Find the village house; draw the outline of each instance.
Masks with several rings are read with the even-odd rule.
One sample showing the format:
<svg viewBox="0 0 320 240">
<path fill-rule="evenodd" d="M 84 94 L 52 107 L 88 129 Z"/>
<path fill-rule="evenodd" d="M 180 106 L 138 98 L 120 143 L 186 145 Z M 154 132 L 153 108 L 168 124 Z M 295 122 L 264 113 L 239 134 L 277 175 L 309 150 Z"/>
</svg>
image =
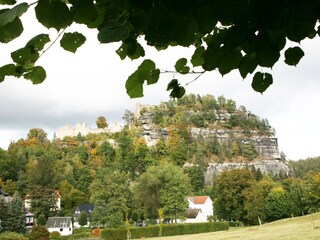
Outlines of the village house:
<svg viewBox="0 0 320 240">
<path fill-rule="evenodd" d="M 61 236 L 64 236 L 71 235 L 73 231 L 72 220 L 72 218 L 70 217 L 49 217 L 47 223 L 47 228 L 50 233 L 55 232 L 53 231 L 59 232 Z"/>
<path fill-rule="evenodd" d="M 185 221 L 183 222 L 190 223 L 208 222 L 208 217 L 213 216 L 213 203 L 212 199 L 208 196 L 191 196 L 186 198 L 189 204 L 189 207 L 187 213 L 187 217 Z"/>
</svg>

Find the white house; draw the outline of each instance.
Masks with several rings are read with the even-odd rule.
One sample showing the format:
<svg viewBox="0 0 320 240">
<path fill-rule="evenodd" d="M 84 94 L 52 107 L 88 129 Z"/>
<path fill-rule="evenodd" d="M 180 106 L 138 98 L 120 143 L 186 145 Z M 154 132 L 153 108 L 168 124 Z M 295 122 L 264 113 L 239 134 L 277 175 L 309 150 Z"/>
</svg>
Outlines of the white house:
<svg viewBox="0 0 320 240">
<path fill-rule="evenodd" d="M 186 223 L 203 222 L 208 222 L 208 217 L 213 216 L 213 203 L 212 199 L 208 196 L 189 196 L 191 197 L 187 197 L 187 198 L 189 205 L 187 216 L 186 220 L 185 221 Z"/>
<path fill-rule="evenodd" d="M 51 233 L 55 231 L 59 232 L 61 236 L 64 236 L 71 235 L 73 231 L 72 221 L 72 217 L 49 217 L 47 223 L 47 228 L 50 233 Z"/>
</svg>

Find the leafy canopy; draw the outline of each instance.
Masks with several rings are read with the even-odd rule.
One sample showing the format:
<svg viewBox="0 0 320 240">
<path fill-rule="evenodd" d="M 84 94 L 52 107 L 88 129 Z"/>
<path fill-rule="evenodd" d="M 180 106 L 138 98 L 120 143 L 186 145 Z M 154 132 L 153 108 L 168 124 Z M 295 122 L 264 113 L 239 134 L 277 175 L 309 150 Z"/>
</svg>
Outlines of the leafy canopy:
<svg viewBox="0 0 320 240">
<path fill-rule="evenodd" d="M 75 53 L 79 47 L 85 43 L 86 37 L 81 33 L 64 31 L 75 23 L 86 25 L 89 28 L 98 30 L 97 38 L 102 43 L 122 42 L 120 48 L 116 51 L 121 59 L 129 58 L 136 59 L 143 57 L 145 53 L 143 47 L 139 42 L 141 35 L 148 45 L 160 51 L 172 46 L 192 47 L 194 54 L 190 59 L 182 58 L 177 61 L 174 67 L 177 73 L 182 74 L 194 73 L 200 68 L 199 75 L 207 71 L 218 70 L 223 76 L 236 68 L 239 72 L 243 79 L 254 73 L 252 86 L 255 91 L 263 93 L 273 82 L 272 75 L 264 71 L 272 68 L 279 60 L 282 52 L 284 53 L 286 65 L 296 66 L 304 55 L 303 50 L 298 46 L 292 46 L 306 38 L 313 38 L 320 34 L 317 24 L 319 17 L 320 2 L 316 0 L 301 1 L 293 0 L 260 0 L 256 1 L 240 0 L 200 0 L 196 1 L 186 0 L 144 0 L 140 1 L 128 0 L 39 0 L 31 4 L 25 3 L 18 3 L 14 0 L 4 0 L 0 2 L 3 6 L 0 10 L 0 43 L 7 43 L 19 37 L 23 31 L 23 24 L 20 17 L 34 5 L 36 21 L 40 22 L 44 27 L 57 29 L 61 47 L 67 51 Z M 11 55 L 13 62 L 0 67 L 0 83 L 8 76 L 23 77 L 37 84 L 42 83 L 46 77 L 45 69 L 35 65 L 43 51 L 44 45 L 52 41 L 54 43 L 57 39 L 51 40 L 46 33 L 36 36 L 23 47 L 15 51 Z M 146 80 L 148 85 L 157 83 L 161 72 L 151 59 L 145 59 L 135 72 L 128 79 L 126 85 L 128 95 L 133 98 L 143 96 L 143 85 Z M 167 89 L 174 98 L 184 96 L 185 90 L 177 80 L 173 79 L 168 85 Z M 285 47 L 289 39 L 291 47 Z M 255 71 L 262 68 L 262 71 Z"/>
</svg>

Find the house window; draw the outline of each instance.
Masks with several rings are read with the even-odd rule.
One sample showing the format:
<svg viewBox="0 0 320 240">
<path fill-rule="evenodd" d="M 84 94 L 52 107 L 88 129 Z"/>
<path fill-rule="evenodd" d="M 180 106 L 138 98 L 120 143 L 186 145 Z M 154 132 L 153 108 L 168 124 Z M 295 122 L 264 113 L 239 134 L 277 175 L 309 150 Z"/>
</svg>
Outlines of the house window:
<svg viewBox="0 0 320 240">
<path fill-rule="evenodd" d="M 71 228 L 69 228 L 69 231 L 71 231 Z"/>
<path fill-rule="evenodd" d="M 60 232 L 64 231 L 63 230 L 63 228 L 60 228 Z"/>
</svg>

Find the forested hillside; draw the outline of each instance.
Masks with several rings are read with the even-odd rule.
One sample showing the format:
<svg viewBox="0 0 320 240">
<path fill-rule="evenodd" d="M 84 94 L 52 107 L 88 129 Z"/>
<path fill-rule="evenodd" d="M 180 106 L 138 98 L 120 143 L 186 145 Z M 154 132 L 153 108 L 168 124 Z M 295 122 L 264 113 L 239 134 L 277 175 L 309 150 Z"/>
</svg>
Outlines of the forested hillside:
<svg viewBox="0 0 320 240">
<path fill-rule="evenodd" d="M 71 137 L 48 139 L 45 131 L 38 128 L 30 129 L 26 137 L 11 143 L 7 151 L 0 149 L 0 185 L 4 191 L 12 195 L 16 192 L 24 198 L 27 194 L 31 201 L 32 210 L 37 216 L 71 215 L 76 206 L 83 203 L 92 203 L 96 205 L 91 217 L 92 224 L 103 226 L 118 226 L 124 224 L 127 215 L 131 222 L 148 219 L 152 221 L 158 217 L 158 211 L 162 208 L 165 219 L 185 218 L 187 209 L 186 196 L 199 195 L 209 195 L 214 200 L 215 214 L 214 219 L 238 220 L 250 224 L 255 224 L 259 221 L 280 219 L 287 216 L 304 214 L 319 207 L 320 194 L 318 190 L 319 171 L 308 175 L 300 174 L 302 178 L 291 178 L 286 174 L 267 175 L 249 164 L 257 159 L 261 162 L 273 159 L 281 161 L 273 155 L 278 151 L 273 130 L 266 119 L 261 119 L 248 111 L 243 107 L 237 107 L 235 101 L 221 97 L 189 95 L 181 99 L 164 102 L 157 106 L 138 106 L 136 114 L 126 110 L 124 117 L 126 124 L 120 132 L 108 132 Z M 211 162 L 226 163 L 239 163 L 248 164 L 244 169 L 235 169 L 223 172 L 220 176 L 212 176 L 213 186 L 206 186 L 204 173 Z M 62 210 L 54 211 L 52 198 L 55 190 L 59 191 L 62 199 Z M 101 128 L 109 125 L 100 116 L 97 120 Z M 306 175 L 309 179 L 302 179 Z"/>
</svg>

